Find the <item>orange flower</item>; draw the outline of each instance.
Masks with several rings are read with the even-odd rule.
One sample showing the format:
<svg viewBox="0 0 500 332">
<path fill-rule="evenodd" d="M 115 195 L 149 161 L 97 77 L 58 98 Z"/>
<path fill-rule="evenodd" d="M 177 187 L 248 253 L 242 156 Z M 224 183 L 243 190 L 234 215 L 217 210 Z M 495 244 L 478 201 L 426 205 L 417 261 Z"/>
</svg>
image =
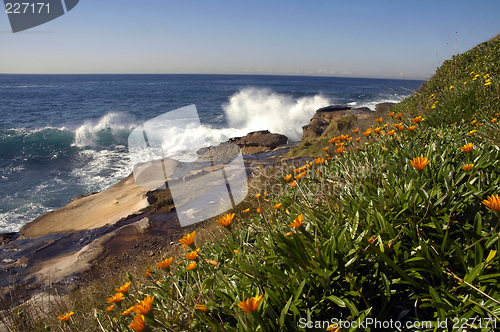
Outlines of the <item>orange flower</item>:
<svg viewBox="0 0 500 332">
<path fill-rule="evenodd" d="M 473 150 L 474 144 L 475 143 L 469 143 L 460 148 L 464 152 L 469 153 Z"/>
<path fill-rule="evenodd" d="M 218 225 L 224 226 L 226 227 L 230 225 L 235 215 L 235 213 L 230 213 L 221 217 L 216 221 Z"/>
<path fill-rule="evenodd" d="M 497 122 L 497 118 L 492 118 L 491 121 L 493 123 Z"/>
<path fill-rule="evenodd" d="M 126 310 L 121 313 L 122 316 L 127 316 L 131 314 L 131 311 L 132 313 L 135 307 L 135 305 L 134 305 L 130 307 Z"/>
<path fill-rule="evenodd" d="M 389 117 L 393 117 L 395 114 L 395 112 L 391 112 L 388 114 Z"/>
<path fill-rule="evenodd" d="M 468 171 L 469 171 L 473 169 L 474 165 L 475 164 L 467 164 L 461 167 L 463 169 L 461 170 Z"/>
<path fill-rule="evenodd" d="M 144 318 L 144 316 L 140 314 L 139 314 L 135 316 L 133 321 L 129 326 L 132 330 L 137 331 L 143 331 L 146 326 Z"/>
<path fill-rule="evenodd" d="M 334 151 L 338 154 L 344 153 L 343 152 L 347 149 L 345 148 L 342 146 L 340 147 Z"/>
<path fill-rule="evenodd" d="M 412 119 L 412 121 L 416 124 L 417 124 L 421 121 L 423 120 L 422 117 L 423 116 L 418 116 Z"/>
<path fill-rule="evenodd" d="M 409 132 L 410 131 L 414 131 L 416 127 L 414 124 L 413 126 L 411 126 L 407 128 Z"/>
<path fill-rule="evenodd" d="M 354 140 L 357 142 L 359 142 L 361 138 L 362 137 L 358 137 Z"/>
<path fill-rule="evenodd" d="M 123 300 L 125 297 L 123 293 L 116 293 L 115 296 L 111 297 L 107 299 L 107 303 L 117 303 Z"/>
<path fill-rule="evenodd" d="M 198 257 L 198 252 L 200 251 L 199 247 L 197 250 L 190 252 L 183 256 L 187 259 L 192 260 L 196 260 Z"/>
<path fill-rule="evenodd" d="M 70 318 L 74 313 L 72 310 L 71 312 L 67 313 L 66 313 L 63 315 L 56 317 L 60 320 L 64 322 L 68 321 Z"/>
<path fill-rule="evenodd" d="M 378 134 L 380 132 L 381 128 L 382 127 L 378 127 L 373 130 L 373 131 Z"/>
<path fill-rule="evenodd" d="M 279 203 L 275 205 L 272 207 L 277 210 L 282 206 L 282 203 Z"/>
<path fill-rule="evenodd" d="M 362 133 L 365 137 L 371 136 L 370 135 L 372 131 L 372 130 L 373 129 L 369 128 L 367 129 L 366 130 L 366 131 Z"/>
<path fill-rule="evenodd" d="M 291 237 L 292 236 L 292 232 L 288 232 L 284 234 L 286 238 L 287 237 Z"/>
<path fill-rule="evenodd" d="M 197 264 L 196 261 L 193 261 L 187 265 L 186 269 L 192 271 L 190 270 L 194 270 Z"/>
<path fill-rule="evenodd" d="M 381 123 L 382 121 L 382 117 L 381 117 L 377 119 L 375 119 L 376 124 L 377 123 Z"/>
<path fill-rule="evenodd" d="M 429 161 L 426 157 L 418 156 L 420 157 L 415 157 L 414 159 L 410 161 L 412 166 L 416 169 L 416 170 L 421 171 L 426 167 L 429 162 Z"/>
<path fill-rule="evenodd" d="M 395 117 L 397 118 L 401 118 L 402 117 L 402 113 L 398 113 L 398 115 L 397 113 Z"/>
<path fill-rule="evenodd" d="M 301 226 L 302 224 L 303 218 L 303 214 L 301 213 L 292 223 L 288 225 L 290 227 L 297 228 Z"/>
<path fill-rule="evenodd" d="M 294 187 L 298 186 L 297 185 L 297 182 L 294 180 L 293 182 L 289 183 L 289 186 Z"/>
<path fill-rule="evenodd" d="M 325 161 L 326 160 L 322 157 L 317 157 L 319 158 L 315 159 L 315 163 L 318 164 L 323 164 Z"/>
<path fill-rule="evenodd" d="M 110 312 L 114 309 L 114 305 L 112 305 L 110 306 L 105 309 L 106 311 Z"/>
<path fill-rule="evenodd" d="M 289 174 L 285 176 L 284 179 L 284 180 L 288 181 L 291 180 L 292 176 L 292 174 Z"/>
<path fill-rule="evenodd" d="M 325 151 L 325 152 L 329 150 L 329 147 L 327 146 L 322 149 Z"/>
<path fill-rule="evenodd" d="M 191 233 L 186 235 L 179 240 L 179 242 L 188 246 L 192 244 L 194 241 L 195 235 L 195 231 L 194 231 Z"/>
<path fill-rule="evenodd" d="M 341 330 L 340 326 L 337 325 L 337 324 L 333 324 L 329 326 L 326 330 L 326 331 L 335 332 L 340 332 Z"/>
<path fill-rule="evenodd" d="M 220 264 L 218 262 L 211 260 L 209 260 L 208 263 L 214 266 L 218 266 Z"/>
<path fill-rule="evenodd" d="M 139 303 L 134 306 L 132 310 L 133 311 L 137 313 L 137 314 L 144 315 L 148 314 L 151 310 L 153 301 L 154 300 L 154 296 L 152 297 L 148 295 L 146 298 Z"/>
<path fill-rule="evenodd" d="M 246 300 L 247 301 L 242 301 L 238 303 L 238 306 L 246 313 L 250 313 L 256 310 L 257 310 L 258 307 L 262 299 L 263 295 L 259 295 L 261 296 L 256 296 Z"/>
<path fill-rule="evenodd" d="M 233 250 L 234 254 L 238 254 L 238 250 L 235 249 Z"/>
<path fill-rule="evenodd" d="M 357 128 L 351 131 L 354 133 L 358 133 L 359 129 L 360 128 Z"/>
<path fill-rule="evenodd" d="M 120 293 L 126 293 L 128 290 L 130 286 L 131 282 L 126 282 L 125 284 L 120 287 L 114 290 L 117 292 Z"/>
<path fill-rule="evenodd" d="M 241 211 L 242 213 L 246 213 L 250 212 L 250 208 L 248 208 L 246 209 Z"/>
<path fill-rule="evenodd" d="M 150 278 L 151 276 L 151 270 L 149 269 L 147 269 L 144 275 L 146 278 Z"/>
<path fill-rule="evenodd" d="M 257 213 L 261 213 L 261 209 L 259 206 L 256 210 Z"/>
<path fill-rule="evenodd" d="M 205 313 L 208 312 L 208 307 L 206 305 L 196 304 L 195 306 L 195 310 L 201 312 Z"/>
<path fill-rule="evenodd" d="M 393 130 L 392 130 L 388 132 L 387 131 L 387 135 L 392 136 L 395 132 L 394 128 Z"/>
<path fill-rule="evenodd" d="M 258 194 L 253 197 L 258 198 L 262 195 L 260 193 Z"/>
<path fill-rule="evenodd" d="M 490 197 L 489 195 L 487 200 L 483 200 L 482 203 L 492 210 L 495 211 L 500 211 L 500 196 L 498 195 L 491 195 Z"/>
</svg>

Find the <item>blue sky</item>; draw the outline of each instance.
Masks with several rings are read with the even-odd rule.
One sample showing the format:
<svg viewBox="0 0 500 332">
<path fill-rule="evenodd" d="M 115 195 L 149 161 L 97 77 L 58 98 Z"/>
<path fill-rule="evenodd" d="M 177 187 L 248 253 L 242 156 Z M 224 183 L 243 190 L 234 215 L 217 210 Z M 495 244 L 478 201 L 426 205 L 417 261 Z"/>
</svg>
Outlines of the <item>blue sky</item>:
<svg viewBox="0 0 500 332">
<path fill-rule="evenodd" d="M 6 13 L 0 13 L 0 39 L 2 46 L 0 57 L 0 73 L 209 73 L 344 76 L 362 77 L 429 78 L 440 64 L 457 52 L 463 52 L 500 33 L 500 0 L 415 1 L 361 0 L 342 1 L 300 0 L 134 0 L 82 0 L 72 11 L 48 23 L 26 31 L 12 34 Z"/>
</svg>

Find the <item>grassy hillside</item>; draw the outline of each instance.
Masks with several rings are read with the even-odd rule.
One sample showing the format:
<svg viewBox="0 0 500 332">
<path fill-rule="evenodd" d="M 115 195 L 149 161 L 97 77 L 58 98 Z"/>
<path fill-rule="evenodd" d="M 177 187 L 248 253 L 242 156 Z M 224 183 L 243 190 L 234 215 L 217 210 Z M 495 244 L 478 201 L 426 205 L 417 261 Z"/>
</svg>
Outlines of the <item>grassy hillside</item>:
<svg viewBox="0 0 500 332">
<path fill-rule="evenodd" d="M 491 332 L 493 323 L 500 327 L 500 271 L 498 251 L 500 247 L 500 171 L 499 126 L 496 118 L 500 116 L 500 41 L 496 38 L 444 63 L 421 90 L 397 106 L 394 112 L 373 119 L 370 129 L 340 133 L 325 143 L 323 154 L 313 161 L 297 167 L 279 168 L 266 175 L 271 184 L 256 188 L 247 202 L 232 214 L 222 216 L 218 221 L 223 236 L 202 245 L 196 232 L 180 240 L 185 244 L 184 252 L 174 257 L 164 255 L 163 262 L 144 275 L 129 275 L 119 293 L 114 290 L 122 284 L 106 285 L 109 294 L 92 300 L 97 303 L 95 314 L 67 307 L 76 313 L 61 323 L 54 317 L 48 324 L 66 330 L 169 331 L 372 331 L 404 329 L 414 327 L 421 331 L 440 331 L 446 319 L 448 327 Z"/>
</svg>

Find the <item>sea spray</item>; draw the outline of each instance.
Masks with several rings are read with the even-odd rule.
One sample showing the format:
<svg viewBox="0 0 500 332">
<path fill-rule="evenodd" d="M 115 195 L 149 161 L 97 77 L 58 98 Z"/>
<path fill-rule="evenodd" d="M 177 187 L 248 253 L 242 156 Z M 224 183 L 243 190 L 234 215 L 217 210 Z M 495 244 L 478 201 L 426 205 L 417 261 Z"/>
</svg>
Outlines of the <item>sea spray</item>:
<svg viewBox="0 0 500 332">
<path fill-rule="evenodd" d="M 223 107 L 229 127 L 233 128 L 237 128 L 242 132 L 248 133 L 248 132 L 266 129 L 274 133 L 278 133 L 286 135 L 290 140 L 295 142 L 300 140 L 302 135 L 302 126 L 306 125 L 312 117 L 317 109 L 329 105 L 331 101 L 326 97 L 320 94 L 310 97 L 303 97 L 296 99 L 289 95 L 277 93 L 269 89 L 250 87 L 241 90 L 230 97 L 228 103 L 224 104 Z"/>
</svg>

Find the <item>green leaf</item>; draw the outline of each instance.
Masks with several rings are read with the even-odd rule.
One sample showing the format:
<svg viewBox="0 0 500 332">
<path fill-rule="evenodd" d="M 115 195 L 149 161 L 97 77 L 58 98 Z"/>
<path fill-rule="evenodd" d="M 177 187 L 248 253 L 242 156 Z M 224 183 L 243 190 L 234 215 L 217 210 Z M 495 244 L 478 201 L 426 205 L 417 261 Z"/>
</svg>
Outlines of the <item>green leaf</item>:
<svg viewBox="0 0 500 332">
<path fill-rule="evenodd" d="M 333 302 L 338 306 L 344 308 L 346 307 L 346 303 L 342 300 L 336 296 L 335 295 L 331 295 L 326 298 L 330 300 Z"/>
</svg>

